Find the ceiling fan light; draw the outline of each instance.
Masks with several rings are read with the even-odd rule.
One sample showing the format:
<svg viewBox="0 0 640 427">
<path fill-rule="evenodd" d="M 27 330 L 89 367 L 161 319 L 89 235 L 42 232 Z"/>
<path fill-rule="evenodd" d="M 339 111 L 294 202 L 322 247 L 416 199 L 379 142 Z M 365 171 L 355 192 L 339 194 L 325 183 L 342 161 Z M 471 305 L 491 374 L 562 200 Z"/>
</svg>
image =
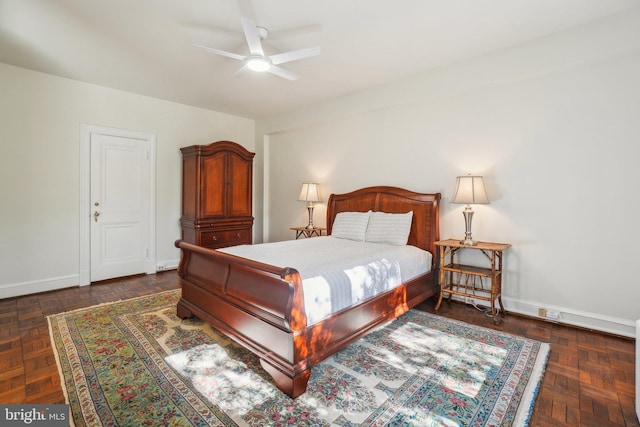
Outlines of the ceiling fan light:
<svg viewBox="0 0 640 427">
<path fill-rule="evenodd" d="M 270 68 L 271 64 L 269 62 L 266 58 L 249 58 L 247 62 L 247 67 L 252 70 L 258 72 L 262 72 L 266 71 Z"/>
</svg>

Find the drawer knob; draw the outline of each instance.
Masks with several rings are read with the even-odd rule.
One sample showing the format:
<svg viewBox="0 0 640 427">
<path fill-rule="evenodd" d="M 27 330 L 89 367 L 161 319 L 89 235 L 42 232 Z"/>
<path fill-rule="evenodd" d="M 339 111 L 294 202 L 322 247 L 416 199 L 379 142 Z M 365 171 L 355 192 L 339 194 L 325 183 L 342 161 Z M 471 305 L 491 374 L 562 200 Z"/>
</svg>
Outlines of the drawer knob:
<svg viewBox="0 0 640 427">
<path fill-rule="evenodd" d="M 212 236 L 212 240 L 215 241 L 217 240 L 217 238 L 214 234 L 214 236 Z"/>
<path fill-rule="evenodd" d="M 240 233 L 237 233 L 237 238 L 240 239 L 241 237 Z"/>
</svg>

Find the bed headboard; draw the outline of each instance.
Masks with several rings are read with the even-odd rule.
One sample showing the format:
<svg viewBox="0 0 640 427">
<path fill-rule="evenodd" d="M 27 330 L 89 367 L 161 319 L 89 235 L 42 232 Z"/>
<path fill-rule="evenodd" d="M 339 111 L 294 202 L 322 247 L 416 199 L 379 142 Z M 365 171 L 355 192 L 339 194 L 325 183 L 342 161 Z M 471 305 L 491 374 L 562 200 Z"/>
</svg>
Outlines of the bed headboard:
<svg viewBox="0 0 640 427">
<path fill-rule="evenodd" d="M 405 213 L 409 211 L 414 211 L 408 244 L 416 246 L 431 252 L 436 259 L 436 250 L 434 242 L 439 240 L 439 202 L 441 197 L 441 193 L 426 194 L 395 187 L 383 186 L 375 186 L 361 189 L 346 194 L 333 194 L 329 197 L 327 207 L 327 234 L 331 234 L 333 222 L 337 213 L 350 211 L 357 212 L 377 211 L 389 213 Z"/>
</svg>

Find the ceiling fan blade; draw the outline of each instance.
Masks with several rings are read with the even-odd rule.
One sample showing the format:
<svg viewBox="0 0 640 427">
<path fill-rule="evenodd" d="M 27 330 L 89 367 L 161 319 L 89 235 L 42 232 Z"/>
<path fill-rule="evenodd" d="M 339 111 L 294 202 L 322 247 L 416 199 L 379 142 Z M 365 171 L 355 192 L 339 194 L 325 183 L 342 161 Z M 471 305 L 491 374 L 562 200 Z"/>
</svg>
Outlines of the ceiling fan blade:
<svg viewBox="0 0 640 427">
<path fill-rule="evenodd" d="M 272 65 L 267 71 L 270 73 L 283 78 L 293 81 L 298 80 L 299 76 L 291 72 L 279 67 Z"/>
<path fill-rule="evenodd" d="M 242 26 L 244 31 L 248 46 L 250 51 L 252 55 L 264 56 L 264 52 L 261 43 L 257 28 L 255 23 L 247 18 L 241 17 Z"/>
<path fill-rule="evenodd" d="M 191 46 L 201 49 L 202 49 L 208 52 L 238 60 L 243 60 L 247 57 L 240 55 L 233 53 L 224 51 L 217 49 L 195 44 Z"/>
<path fill-rule="evenodd" d="M 269 57 L 272 63 L 276 65 L 284 63 L 298 60 L 310 57 L 319 55 L 321 50 L 320 47 L 313 47 L 315 48 L 310 48 L 287 52 L 279 54 L 273 55 Z"/>
</svg>

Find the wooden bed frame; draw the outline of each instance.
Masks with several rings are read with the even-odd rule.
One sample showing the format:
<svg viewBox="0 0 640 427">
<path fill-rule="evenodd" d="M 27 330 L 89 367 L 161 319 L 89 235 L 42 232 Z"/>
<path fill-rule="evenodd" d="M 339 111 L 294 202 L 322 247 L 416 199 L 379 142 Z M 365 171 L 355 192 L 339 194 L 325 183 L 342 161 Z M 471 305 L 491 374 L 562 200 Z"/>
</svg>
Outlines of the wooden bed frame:
<svg viewBox="0 0 640 427">
<path fill-rule="evenodd" d="M 339 312 L 315 324 L 308 326 L 304 307 L 301 276 L 294 268 L 281 268 L 197 246 L 179 240 L 174 244 L 183 251 L 178 271 L 181 278 L 182 296 L 177 307 L 177 315 L 182 318 L 197 316 L 257 355 L 263 368 L 272 376 L 278 388 L 294 399 L 305 391 L 312 367 L 357 339 L 381 323 L 399 316 L 437 292 L 436 273 L 437 252 L 434 244 L 439 238 L 439 206 L 440 194 L 422 194 L 394 187 L 377 186 L 362 189 L 346 194 L 334 194 L 329 197 L 327 208 L 327 231 L 330 235 L 333 222 L 338 212 L 355 211 L 365 212 L 369 210 L 396 213 L 414 212 L 408 244 L 427 250 L 433 254 L 432 270 L 392 290 Z"/>
</svg>

